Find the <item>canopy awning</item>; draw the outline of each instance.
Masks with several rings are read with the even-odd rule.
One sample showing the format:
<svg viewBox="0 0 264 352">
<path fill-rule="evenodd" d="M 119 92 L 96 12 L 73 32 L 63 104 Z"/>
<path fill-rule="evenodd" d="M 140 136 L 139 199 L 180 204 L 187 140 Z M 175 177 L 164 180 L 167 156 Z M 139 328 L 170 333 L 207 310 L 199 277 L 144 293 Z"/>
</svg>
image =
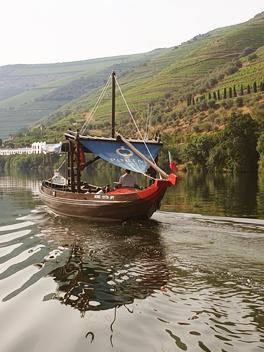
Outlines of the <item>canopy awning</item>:
<svg viewBox="0 0 264 352">
<path fill-rule="evenodd" d="M 149 166 L 150 165 L 133 152 L 124 142 L 115 140 L 96 140 L 89 139 L 85 140 L 78 140 L 84 147 L 108 162 L 120 167 L 126 169 L 140 173 L 145 173 Z M 135 143 L 131 142 L 132 145 L 138 150 L 147 158 L 151 161 L 155 159 L 162 147 L 162 144 L 154 143 L 147 143 L 147 149 L 143 142 L 139 143 L 137 142 Z"/>
</svg>

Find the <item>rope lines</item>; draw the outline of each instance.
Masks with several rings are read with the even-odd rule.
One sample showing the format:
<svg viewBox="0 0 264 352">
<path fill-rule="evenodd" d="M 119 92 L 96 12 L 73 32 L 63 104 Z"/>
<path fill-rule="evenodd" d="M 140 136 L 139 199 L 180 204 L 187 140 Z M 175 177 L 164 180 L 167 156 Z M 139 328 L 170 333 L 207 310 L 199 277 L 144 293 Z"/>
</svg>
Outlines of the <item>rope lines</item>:
<svg viewBox="0 0 264 352">
<path fill-rule="evenodd" d="M 59 171 L 65 162 L 67 158 L 67 155 L 64 160 L 61 164 L 56 170 Z"/>
<path fill-rule="evenodd" d="M 88 125 L 91 121 L 92 120 L 95 113 L 102 100 L 109 85 L 111 80 L 111 75 L 110 75 L 106 84 L 103 89 L 103 90 L 96 103 L 85 122 L 80 131 L 81 134 L 83 134 Z"/>
<path fill-rule="evenodd" d="M 145 133 L 145 137 L 144 139 L 142 135 L 131 112 L 117 80 L 116 76 L 114 76 L 115 80 L 116 83 L 125 104 L 132 120 L 141 139 L 145 146 L 145 147 L 149 154 L 153 162 L 153 163 L 157 164 L 156 163 L 146 143 L 148 139 L 149 131 L 149 125 Z M 96 103 L 94 107 L 91 111 L 80 131 L 81 134 L 83 134 L 88 125 L 91 121 L 94 116 L 95 113 L 102 100 L 111 81 L 112 77 L 112 75 L 110 75 L 106 84 L 103 89 L 103 90 Z M 147 124 L 150 124 L 150 120 L 151 116 L 152 108 L 148 107 L 148 119 Z"/>
<path fill-rule="evenodd" d="M 156 163 L 151 153 L 150 152 L 145 140 L 144 140 L 140 131 L 132 114 L 127 103 L 123 94 L 120 87 L 118 82 L 115 76 L 115 80 L 121 95 L 124 101 L 130 115 L 132 120 L 134 123 L 138 133 L 139 133 L 140 136 L 153 162 L 156 164 Z"/>
<path fill-rule="evenodd" d="M 153 109 L 153 105 L 148 104 L 148 110 L 146 122 L 146 129 L 144 139 L 146 141 L 148 141 L 150 128 L 151 118 L 152 111 Z"/>
</svg>

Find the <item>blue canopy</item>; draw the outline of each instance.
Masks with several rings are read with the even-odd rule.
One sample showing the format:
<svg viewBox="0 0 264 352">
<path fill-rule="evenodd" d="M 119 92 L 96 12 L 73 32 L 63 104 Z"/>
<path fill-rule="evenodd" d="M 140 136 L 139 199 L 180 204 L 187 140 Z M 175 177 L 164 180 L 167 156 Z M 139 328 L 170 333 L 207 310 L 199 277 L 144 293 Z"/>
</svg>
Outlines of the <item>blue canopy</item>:
<svg viewBox="0 0 264 352">
<path fill-rule="evenodd" d="M 140 173 L 145 173 L 149 166 L 149 164 L 147 163 L 130 149 L 125 143 L 114 140 L 110 141 L 102 140 L 90 140 L 79 140 L 82 145 L 93 153 L 99 156 L 103 159 L 109 162 L 122 168 L 127 169 Z M 152 159 L 144 143 L 137 143 L 129 142 L 146 157 L 151 161 L 153 161 L 163 146 L 160 144 L 146 144 L 153 158 Z"/>
</svg>

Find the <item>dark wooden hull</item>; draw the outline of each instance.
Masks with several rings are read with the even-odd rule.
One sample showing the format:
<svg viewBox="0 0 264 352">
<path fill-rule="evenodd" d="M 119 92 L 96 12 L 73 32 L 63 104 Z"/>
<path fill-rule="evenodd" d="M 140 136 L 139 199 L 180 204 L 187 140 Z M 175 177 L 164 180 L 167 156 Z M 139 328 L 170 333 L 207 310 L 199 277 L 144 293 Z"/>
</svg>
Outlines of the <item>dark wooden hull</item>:
<svg viewBox="0 0 264 352">
<path fill-rule="evenodd" d="M 67 216 L 93 220 L 116 221 L 124 221 L 130 219 L 149 219 L 155 211 L 159 209 L 161 201 L 168 187 L 172 186 L 170 180 L 161 180 L 156 180 L 153 185 L 144 190 L 124 188 L 118 189 L 104 194 L 86 193 L 73 193 L 48 186 L 45 182 L 40 186 L 39 195 L 41 199 L 50 209 L 56 213 Z"/>
</svg>

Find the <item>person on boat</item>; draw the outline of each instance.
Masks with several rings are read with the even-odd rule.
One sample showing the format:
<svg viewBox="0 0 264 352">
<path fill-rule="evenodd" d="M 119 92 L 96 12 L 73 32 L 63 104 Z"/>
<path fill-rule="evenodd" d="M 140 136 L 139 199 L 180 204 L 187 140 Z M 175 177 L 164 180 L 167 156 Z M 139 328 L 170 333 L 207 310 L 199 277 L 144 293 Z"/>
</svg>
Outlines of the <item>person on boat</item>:
<svg viewBox="0 0 264 352">
<path fill-rule="evenodd" d="M 154 184 L 157 172 L 156 171 L 152 166 L 149 166 L 149 167 L 146 172 L 146 174 L 150 176 L 149 185 L 150 187 L 153 183 Z"/>
<path fill-rule="evenodd" d="M 126 169 L 125 170 L 125 174 L 120 177 L 119 182 L 119 188 L 124 187 L 126 187 L 139 188 L 137 184 L 136 177 L 130 174 L 130 170 Z"/>
</svg>

